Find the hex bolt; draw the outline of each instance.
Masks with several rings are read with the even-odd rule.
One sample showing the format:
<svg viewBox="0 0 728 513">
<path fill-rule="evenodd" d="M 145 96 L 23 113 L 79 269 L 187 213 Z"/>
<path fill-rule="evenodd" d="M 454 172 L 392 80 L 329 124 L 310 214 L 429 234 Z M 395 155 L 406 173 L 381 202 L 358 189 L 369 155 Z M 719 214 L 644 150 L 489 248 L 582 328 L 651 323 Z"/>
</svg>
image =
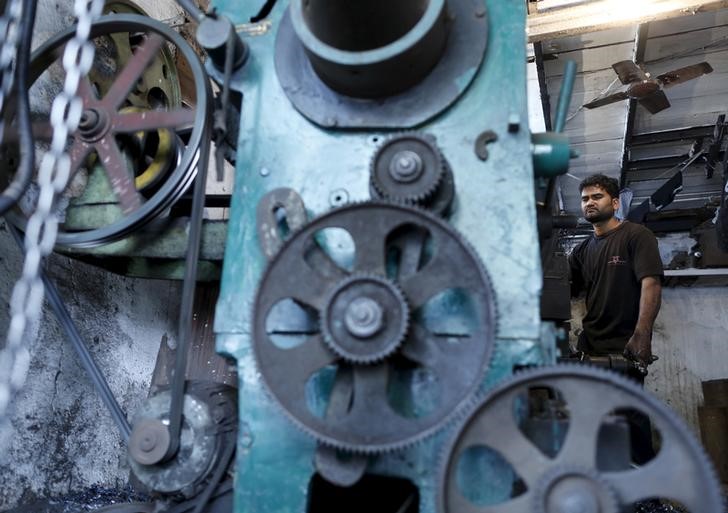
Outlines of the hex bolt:
<svg viewBox="0 0 728 513">
<path fill-rule="evenodd" d="M 347 307 L 344 318 L 344 323 L 349 333 L 358 338 L 368 338 L 380 331 L 384 324 L 384 313 L 380 304 L 368 297 L 360 297 L 351 301 Z"/>
<path fill-rule="evenodd" d="M 510 113 L 508 120 L 508 132 L 514 134 L 519 132 L 520 128 L 520 116 L 516 113 Z"/>
<path fill-rule="evenodd" d="M 402 150 L 394 155 L 390 163 L 389 170 L 390 176 L 396 181 L 402 183 L 409 183 L 419 178 L 423 170 L 423 163 L 421 157 L 416 152 L 409 150 Z"/>
</svg>

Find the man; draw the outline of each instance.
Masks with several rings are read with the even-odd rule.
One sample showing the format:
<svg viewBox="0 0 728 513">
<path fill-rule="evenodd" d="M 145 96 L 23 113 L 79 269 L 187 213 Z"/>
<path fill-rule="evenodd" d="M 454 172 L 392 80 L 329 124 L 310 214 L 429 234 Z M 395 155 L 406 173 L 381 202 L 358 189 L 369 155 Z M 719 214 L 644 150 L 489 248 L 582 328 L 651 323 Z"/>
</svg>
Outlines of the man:
<svg viewBox="0 0 728 513">
<path fill-rule="evenodd" d="M 619 208 L 619 188 L 616 180 L 598 173 L 580 182 L 581 205 L 584 216 L 594 227 L 594 234 L 577 246 L 569 257 L 572 281 L 572 296 L 585 289 L 587 313 L 583 320 L 583 331 L 579 338 L 577 349 L 589 355 L 621 354 L 646 368 L 652 361 L 651 341 L 653 325 L 661 304 L 661 282 L 663 271 L 656 238 L 646 227 L 617 219 L 614 214 Z M 641 381 L 641 375 L 632 375 Z"/>
<path fill-rule="evenodd" d="M 629 375 L 643 384 L 647 366 L 653 362 L 651 347 L 653 325 L 661 304 L 661 284 L 663 269 L 656 239 L 648 229 L 641 225 L 619 220 L 615 215 L 620 206 L 618 181 L 600 173 L 588 177 L 580 183 L 581 207 L 585 219 L 593 225 L 594 233 L 574 249 L 569 257 L 572 282 L 572 295 L 577 295 L 582 289 L 586 291 L 586 314 L 582 322 L 583 331 L 579 337 L 577 349 L 591 356 L 614 354 L 620 354 L 640 364 L 641 370 L 631 369 Z M 640 412 L 627 410 L 621 413 L 628 422 L 631 444 L 631 461 L 639 466 L 655 458 L 650 419 Z"/>
</svg>

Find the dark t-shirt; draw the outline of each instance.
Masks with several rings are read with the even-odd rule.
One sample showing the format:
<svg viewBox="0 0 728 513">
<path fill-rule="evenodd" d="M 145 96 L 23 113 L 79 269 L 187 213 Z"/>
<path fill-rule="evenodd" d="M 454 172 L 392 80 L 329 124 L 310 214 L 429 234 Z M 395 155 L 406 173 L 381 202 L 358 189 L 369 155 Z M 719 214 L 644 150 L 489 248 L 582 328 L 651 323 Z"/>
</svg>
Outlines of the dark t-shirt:
<svg viewBox="0 0 728 513">
<path fill-rule="evenodd" d="M 632 335 L 638 319 L 642 279 L 651 276 L 664 276 L 656 239 L 650 230 L 641 225 L 624 221 L 616 228 L 601 236 L 592 235 L 576 247 L 569 257 L 572 282 L 572 295 L 576 295 L 582 290 L 586 291 L 586 315 L 583 320 L 584 333 L 580 340 L 579 349 L 591 354 L 620 353 Z"/>
</svg>

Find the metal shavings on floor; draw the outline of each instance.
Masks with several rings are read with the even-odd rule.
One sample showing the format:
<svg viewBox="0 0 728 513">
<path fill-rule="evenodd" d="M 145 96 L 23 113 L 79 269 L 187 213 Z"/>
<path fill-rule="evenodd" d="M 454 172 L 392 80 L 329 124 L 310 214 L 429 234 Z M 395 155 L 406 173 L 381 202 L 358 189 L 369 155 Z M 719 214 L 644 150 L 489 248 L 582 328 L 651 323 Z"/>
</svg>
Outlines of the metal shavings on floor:
<svg viewBox="0 0 728 513">
<path fill-rule="evenodd" d="M 84 513 L 93 511 L 113 504 L 133 502 L 145 502 L 149 500 L 145 495 L 137 493 L 129 486 L 120 490 L 93 486 L 88 489 L 61 497 L 46 499 L 9 510 L 5 513 Z"/>
</svg>

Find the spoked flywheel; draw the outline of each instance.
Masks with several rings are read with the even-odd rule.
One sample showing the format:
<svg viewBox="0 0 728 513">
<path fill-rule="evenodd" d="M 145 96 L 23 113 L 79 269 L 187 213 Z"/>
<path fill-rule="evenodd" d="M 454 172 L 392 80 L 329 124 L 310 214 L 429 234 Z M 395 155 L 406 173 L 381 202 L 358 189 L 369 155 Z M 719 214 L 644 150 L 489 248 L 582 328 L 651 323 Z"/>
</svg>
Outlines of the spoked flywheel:
<svg viewBox="0 0 728 513">
<path fill-rule="evenodd" d="M 97 48 L 95 63 L 89 76 L 81 79 L 78 92 L 82 103 L 82 111 L 78 128 L 70 137 L 71 178 L 58 208 L 62 221 L 56 244 L 68 247 L 90 247 L 123 238 L 163 214 L 184 193 L 194 180 L 200 145 L 209 143 L 211 96 L 209 82 L 197 55 L 180 35 L 163 24 L 143 16 L 131 14 L 115 14 L 100 18 L 93 26 L 91 35 Z M 73 29 L 52 37 L 33 54 L 31 68 L 31 82 L 46 74 L 54 84 L 54 75 L 62 68 L 57 64 L 65 44 L 73 37 Z M 179 84 L 172 72 L 171 46 L 188 62 L 194 78 L 196 105 L 192 108 L 182 106 Z M 11 221 L 22 229 L 35 203 L 32 187 L 11 215 Z M 34 124 L 33 131 L 37 141 L 49 140 L 52 134 L 49 122 L 41 120 Z M 3 142 L 12 142 L 13 134 L 8 134 Z"/>
<path fill-rule="evenodd" d="M 487 368 L 495 336 L 495 306 L 490 280 L 476 253 L 446 222 L 423 210 L 398 204 L 361 203 L 334 210 L 310 222 L 292 236 L 271 261 L 260 282 L 253 313 L 253 348 L 261 377 L 274 398 L 295 423 L 328 447 L 363 453 L 393 450 L 412 444 L 439 429 L 471 402 Z"/>
<path fill-rule="evenodd" d="M 650 504 L 677 503 L 691 513 L 723 511 L 720 486 L 705 452 L 677 415 L 635 383 L 610 371 L 579 365 L 562 365 L 521 372 L 491 392 L 463 423 L 445 455 L 442 468 L 438 507 L 439 513 L 559 513 L 575 511 L 586 513 L 621 513 L 639 505 Z M 651 445 L 655 432 L 660 443 Z"/>
</svg>

